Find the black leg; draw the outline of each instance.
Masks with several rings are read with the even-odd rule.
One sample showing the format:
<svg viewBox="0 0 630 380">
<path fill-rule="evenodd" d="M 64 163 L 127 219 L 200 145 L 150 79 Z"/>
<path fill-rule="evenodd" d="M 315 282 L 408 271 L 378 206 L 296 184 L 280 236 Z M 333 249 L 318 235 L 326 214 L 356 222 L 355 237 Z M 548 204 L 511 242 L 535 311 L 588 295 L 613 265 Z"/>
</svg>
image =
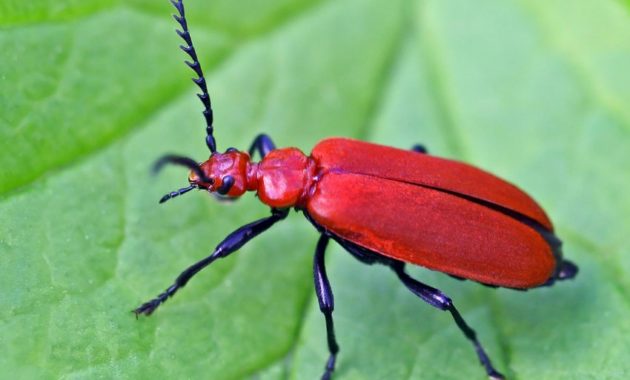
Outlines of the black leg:
<svg viewBox="0 0 630 380">
<path fill-rule="evenodd" d="M 560 280 L 573 279 L 577 274 L 579 270 L 577 266 L 577 265 L 572 262 L 567 260 L 563 260 L 556 276 L 558 280 Z"/>
<path fill-rule="evenodd" d="M 261 158 L 265 157 L 271 151 L 276 149 L 275 145 L 269 136 L 265 134 L 259 134 L 254 140 L 251 145 L 248 151 L 251 158 L 256 151 L 260 154 Z"/>
<path fill-rule="evenodd" d="M 326 364 L 325 371 L 321 379 L 326 380 L 330 379 L 335 367 L 336 358 L 339 348 L 335 336 L 332 315 L 334 308 L 334 300 L 332 290 L 325 269 L 324 254 L 330 238 L 322 233 L 317 244 L 314 260 L 314 277 L 315 289 L 320 309 L 325 318 L 327 335 L 327 341 L 330 354 Z"/>
<path fill-rule="evenodd" d="M 549 287 L 555 285 L 556 281 L 562 281 L 572 279 L 576 276 L 579 271 L 577 265 L 570 261 L 562 259 L 560 255 L 560 262 L 553 277 L 548 280 L 545 284 L 541 285 L 541 287 Z"/>
<path fill-rule="evenodd" d="M 425 146 L 421 144 L 416 144 L 410 149 L 413 151 L 420 153 L 427 154 L 428 152 Z"/>
<path fill-rule="evenodd" d="M 485 369 L 489 378 L 495 380 L 504 379 L 504 376 L 493 367 L 490 360 L 482 346 L 477 339 L 475 331 L 465 322 L 461 315 L 452 303 L 451 299 L 439 290 L 424 284 L 410 277 L 404 270 L 404 263 L 400 262 L 396 262 L 390 266 L 398 276 L 405 286 L 413 293 L 429 304 L 441 310 L 450 312 L 458 327 L 473 344 L 478 357 Z"/>
<path fill-rule="evenodd" d="M 172 285 L 154 299 L 143 304 L 134 311 L 136 315 L 140 314 L 151 315 L 157 307 L 175 294 L 178 290 L 186 285 L 189 280 L 201 270 L 219 258 L 225 257 L 240 248 L 254 237 L 265 231 L 277 222 L 285 218 L 288 214 L 288 210 L 280 210 L 272 209 L 272 215 L 258 220 L 241 227 L 229 235 L 217 246 L 212 254 L 196 263 L 188 268 L 180 274 Z"/>
</svg>

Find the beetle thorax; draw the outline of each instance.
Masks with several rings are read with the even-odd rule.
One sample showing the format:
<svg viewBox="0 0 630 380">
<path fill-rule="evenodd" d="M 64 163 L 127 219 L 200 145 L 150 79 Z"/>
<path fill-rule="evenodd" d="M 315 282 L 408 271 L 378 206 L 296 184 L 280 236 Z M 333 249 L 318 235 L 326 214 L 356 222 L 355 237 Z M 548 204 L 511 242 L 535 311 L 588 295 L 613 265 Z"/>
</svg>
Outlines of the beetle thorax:
<svg viewBox="0 0 630 380">
<path fill-rule="evenodd" d="M 298 148 L 285 148 L 274 150 L 268 154 L 257 164 L 252 164 L 248 184 L 251 188 L 256 190 L 259 198 L 262 202 L 272 207 L 281 208 L 299 206 L 311 185 L 315 172 L 315 164 L 313 160 L 305 155 Z"/>
</svg>

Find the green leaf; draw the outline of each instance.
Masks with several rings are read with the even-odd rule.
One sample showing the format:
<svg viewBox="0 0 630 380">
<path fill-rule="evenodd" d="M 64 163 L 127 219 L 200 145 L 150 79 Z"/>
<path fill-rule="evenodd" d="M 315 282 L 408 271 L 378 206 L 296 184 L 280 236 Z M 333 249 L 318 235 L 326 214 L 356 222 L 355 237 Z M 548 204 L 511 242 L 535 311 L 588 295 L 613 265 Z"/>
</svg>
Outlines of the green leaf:
<svg viewBox="0 0 630 380">
<path fill-rule="evenodd" d="M 14 378 L 119 378 L 312 379 L 320 377 L 327 357 L 324 323 L 312 291 L 311 264 L 317 233 L 297 212 L 231 256 L 212 265 L 149 318 L 135 319 L 130 311 L 166 288 L 181 270 L 203 257 L 232 230 L 269 212 L 250 194 L 234 204 L 220 203 L 198 192 L 157 207 L 163 193 L 186 184 L 186 170 L 171 167 L 156 179 L 147 172 L 153 161 L 167 151 L 205 159 L 203 119 L 178 44 L 169 2 L 149 0 L 36 1 L 0 0 L 0 290 L 0 369 Z M 279 146 L 297 146 L 306 152 L 326 135 L 349 136 L 405 148 L 420 142 L 433 154 L 457 158 L 481 166 L 525 188 L 548 210 L 564 243 L 564 254 L 581 267 L 576 280 L 526 292 L 490 289 L 415 267 L 412 274 L 450 295 L 487 348 L 497 368 L 513 379 L 627 378 L 630 374 L 630 242 L 630 175 L 630 4 L 620 0 L 546 1 L 456 0 L 332 1 L 296 0 L 235 2 L 190 0 L 186 4 L 194 39 L 206 71 L 216 116 L 216 135 L 220 148 L 247 148 L 256 133 L 269 133 Z M 341 350 L 335 379 L 438 379 L 485 378 L 471 347 L 447 314 L 432 309 L 405 290 L 386 268 L 362 266 L 333 243 L 326 261 L 336 300 L 334 317 Z"/>
</svg>

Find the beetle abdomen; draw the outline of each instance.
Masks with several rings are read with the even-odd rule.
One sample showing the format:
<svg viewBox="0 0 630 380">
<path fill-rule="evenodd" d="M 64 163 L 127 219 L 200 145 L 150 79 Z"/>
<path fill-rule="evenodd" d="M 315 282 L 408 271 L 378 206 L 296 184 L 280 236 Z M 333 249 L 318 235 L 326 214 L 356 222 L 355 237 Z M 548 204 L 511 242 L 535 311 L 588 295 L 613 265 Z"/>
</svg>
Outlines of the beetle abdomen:
<svg viewBox="0 0 630 380">
<path fill-rule="evenodd" d="M 424 186 L 488 202 L 525 216 L 535 221 L 548 230 L 553 232 L 553 225 L 541 207 L 527 194 L 515 186 L 487 172 L 467 164 L 430 155 L 344 138 L 330 138 L 322 141 L 315 146 L 311 155 L 316 161 L 321 171 L 340 171 L 367 175 Z"/>
<path fill-rule="evenodd" d="M 314 193 L 307 202 L 306 209 L 315 222 L 342 238 L 386 256 L 457 276 L 488 284 L 514 288 L 529 288 L 543 284 L 553 276 L 556 264 L 551 248 L 542 236 L 531 227 L 501 212 L 458 196 L 437 190 L 398 181 L 352 173 L 330 172 L 321 176 Z"/>
</svg>

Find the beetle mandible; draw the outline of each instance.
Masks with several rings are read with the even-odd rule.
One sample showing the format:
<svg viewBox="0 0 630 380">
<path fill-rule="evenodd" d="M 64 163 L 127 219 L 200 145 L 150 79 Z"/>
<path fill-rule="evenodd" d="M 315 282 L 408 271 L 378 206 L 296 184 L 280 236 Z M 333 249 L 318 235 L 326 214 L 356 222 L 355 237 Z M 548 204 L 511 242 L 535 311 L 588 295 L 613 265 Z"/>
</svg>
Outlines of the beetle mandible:
<svg viewBox="0 0 630 380">
<path fill-rule="evenodd" d="M 577 266 L 562 257 L 561 242 L 555 235 L 553 225 L 542 208 L 521 189 L 497 177 L 467 164 L 431 156 L 420 144 L 407 151 L 344 138 L 330 138 L 319 142 L 308 157 L 296 148 L 277 148 L 267 135 L 258 135 L 246 153 L 230 147 L 223 153 L 217 151 L 213 130 L 213 113 L 205 78 L 189 32 L 182 0 L 171 0 L 179 14 L 173 16 L 182 29 L 176 31 L 186 44 L 180 47 L 192 60 L 185 63 L 198 75 L 193 80 L 202 91 L 198 95 L 204 106 L 203 114 L 206 122 L 206 143 L 211 153 L 209 159 L 200 164 L 190 158 L 168 154 L 156 162 L 154 169 L 158 170 L 166 164 L 175 164 L 189 168 L 188 186 L 161 197 L 161 203 L 195 189 L 205 190 L 220 197 L 234 199 L 255 190 L 261 202 L 270 207 L 271 215 L 240 227 L 225 238 L 210 255 L 183 271 L 163 293 L 134 310 L 136 314 L 150 315 L 201 270 L 216 260 L 227 256 L 287 216 L 290 208 L 301 211 L 320 233 L 314 256 L 314 283 L 320 310 L 324 314 L 329 354 L 322 379 L 331 379 L 339 349 L 335 335 L 332 315 L 334 307 L 333 293 L 325 270 L 324 253 L 331 238 L 357 259 L 366 264 L 381 264 L 390 268 L 407 289 L 433 307 L 450 313 L 458 327 L 471 342 L 488 376 L 492 379 L 505 378 L 494 367 L 472 328 L 466 323 L 450 298 L 442 292 L 411 277 L 405 270 L 405 263 L 418 265 L 462 279 L 468 279 L 490 286 L 524 290 L 553 284 L 557 281 L 573 278 L 578 272 Z M 256 152 L 262 157 L 260 163 L 250 161 Z"/>
</svg>

